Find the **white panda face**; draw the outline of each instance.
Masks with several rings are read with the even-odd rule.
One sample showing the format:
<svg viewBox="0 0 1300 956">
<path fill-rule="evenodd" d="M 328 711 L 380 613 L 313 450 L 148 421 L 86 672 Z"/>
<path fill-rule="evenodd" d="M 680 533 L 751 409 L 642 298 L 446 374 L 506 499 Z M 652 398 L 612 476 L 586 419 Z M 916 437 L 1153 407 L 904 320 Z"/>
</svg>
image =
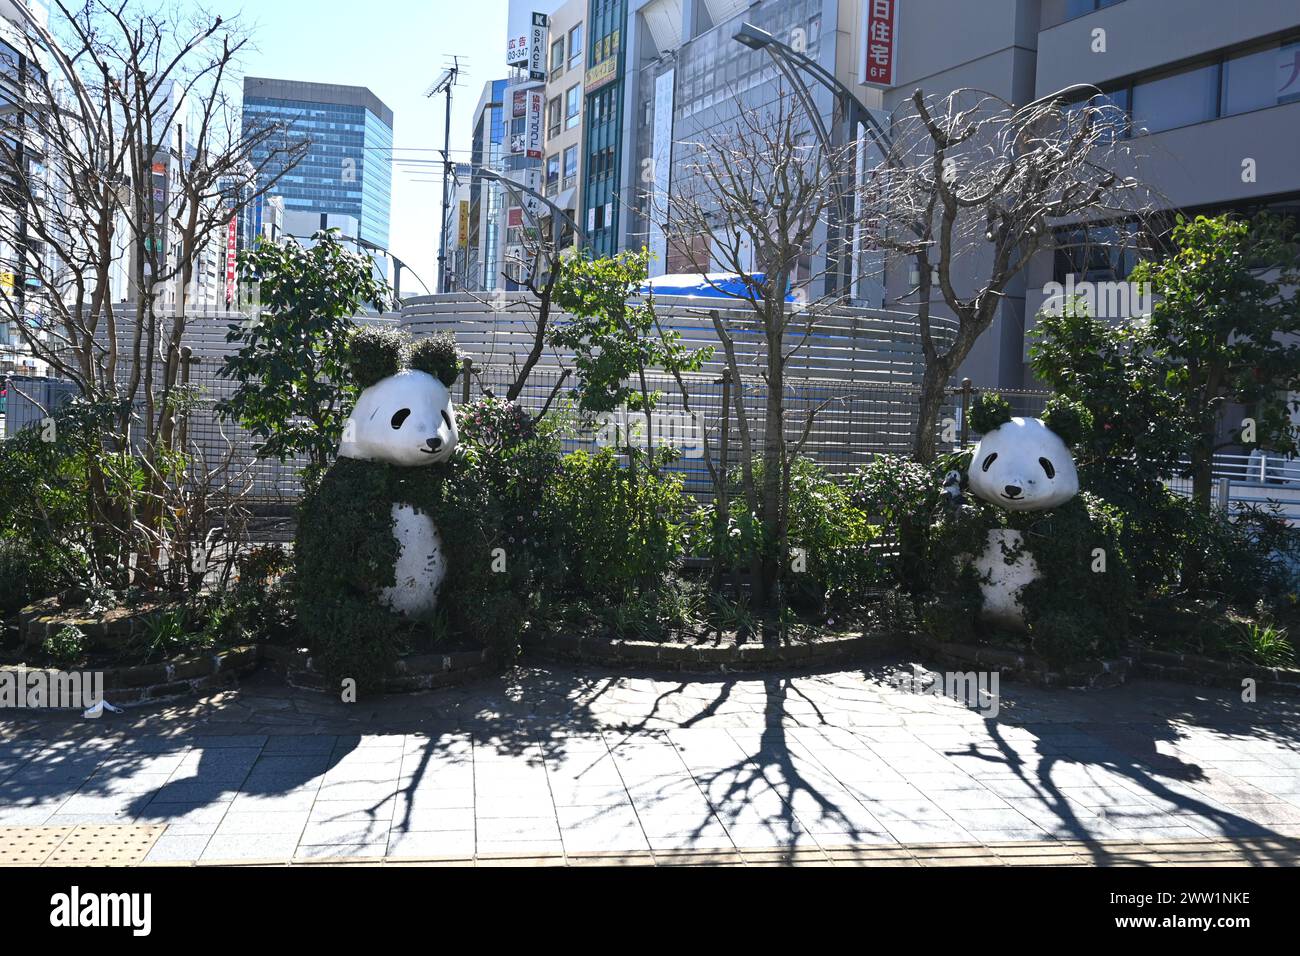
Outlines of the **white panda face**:
<svg viewBox="0 0 1300 956">
<path fill-rule="evenodd" d="M 1078 477 L 1073 457 L 1064 442 L 1039 419 L 1015 417 L 984 436 L 974 449 L 968 476 L 970 489 L 982 499 L 1009 510 L 1022 511 L 1050 509 L 1064 503 L 1078 492 Z"/>
<path fill-rule="evenodd" d="M 421 371 L 407 369 L 381 380 L 363 391 L 345 425 L 343 438 L 338 451 L 340 457 L 379 461 L 407 467 L 421 467 L 444 461 L 452 454 L 459 438 L 449 388 L 434 376 Z"/>
</svg>

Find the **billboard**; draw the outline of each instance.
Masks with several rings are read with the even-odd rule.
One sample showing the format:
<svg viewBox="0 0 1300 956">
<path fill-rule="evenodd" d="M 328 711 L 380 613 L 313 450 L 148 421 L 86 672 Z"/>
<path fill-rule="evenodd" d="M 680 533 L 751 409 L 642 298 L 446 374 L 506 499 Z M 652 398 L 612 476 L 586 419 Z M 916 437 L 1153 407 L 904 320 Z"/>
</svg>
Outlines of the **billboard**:
<svg viewBox="0 0 1300 956">
<path fill-rule="evenodd" d="M 533 12 L 531 20 L 528 53 L 528 67 L 530 79 L 537 80 L 545 80 L 547 76 L 547 46 L 549 35 L 549 19 L 546 14 Z"/>
<path fill-rule="evenodd" d="M 226 280 L 225 299 L 228 305 L 233 301 L 235 288 L 238 232 L 237 216 L 232 214 L 227 225 L 226 248 Z"/>
<path fill-rule="evenodd" d="M 539 89 L 526 90 L 525 136 L 525 153 L 528 158 L 540 160 L 543 156 L 543 117 L 545 102 L 545 96 L 543 91 Z"/>
<path fill-rule="evenodd" d="M 510 0 L 507 16 L 506 64 L 528 70 L 531 79 L 546 79 L 547 45 L 549 30 L 549 18 L 547 14 L 531 10 L 538 0 Z"/>
<path fill-rule="evenodd" d="M 890 87 L 896 84 L 898 16 L 899 0 L 866 0 L 864 11 L 864 34 L 860 67 L 860 83 Z"/>
<path fill-rule="evenodd" d="M 654 257 L 650 264 L 651 275 L 663 275 L 667 267 L 668 245 L 663 223 L 667 213 L 671 167 L 675 69 L 669 69 L 654 80 L 654 108 L 650 174 L 652 186 L 649 212 L 649 248 Z"/>
<path fill-rule="evenodd" d="M 513 66 L 525 66 L 529 60 L 528 44 L 531 31 L 531 6 L 534 0 L 510 0 L 507 15 L 507 29 L 506 64 Z"/>
</svg>

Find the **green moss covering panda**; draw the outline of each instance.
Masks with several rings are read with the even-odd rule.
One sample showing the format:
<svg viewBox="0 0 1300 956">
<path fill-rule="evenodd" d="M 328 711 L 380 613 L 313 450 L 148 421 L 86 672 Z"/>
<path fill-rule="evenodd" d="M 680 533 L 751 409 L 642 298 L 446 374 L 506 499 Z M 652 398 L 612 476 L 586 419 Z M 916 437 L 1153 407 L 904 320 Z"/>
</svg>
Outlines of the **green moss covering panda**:
<svg viewBox="0 0 1300 956">
<path fill-rule="evenodd" d="M 394 329 L 367 327 L 355 332 L 349 344 L 350 370 L 361 392 L 344 428 L 338 458 L 301 503 L 296 541 L 298 616 L 316 665 L 332 682 L 352 677 L 360 688 L 376 689 L 403 649 L 436 626 L 455 637 L 487 644 L 505 652 L 517 639 L 527 589 L 514 580 L 508 561 L 496 560 L 503 540 L 497 510 L 460 447 L 451 393 L 460 366 L 453 338 L 445 333 L 412 344 L 408 335 Z"/>
<path fill-rule="evenodd" d="M 1056 665 L 1103 657 L 1119 652 L 1126 640 L 1135 589 L 1119 543 L 1120 516 L 1097 496 L 1080 491 L 1070 446 L 1077 443 L 1087 425 L 1085 410 L 1055 398 L 1040 419 L 1013 418 L 1006 403 L 995 395 L 983 395 L 972 412 L 972 424 L 984 437 L 971 453 L 964 484 L 976 493 L 957 500 L 951 495 L 937 514 L 929 545 L 933 593 L 924 615 L 928 630 L 949 640 L 990 640 L 1000 631 L 1027 636 L 1030 648 Z"/>
</svg>

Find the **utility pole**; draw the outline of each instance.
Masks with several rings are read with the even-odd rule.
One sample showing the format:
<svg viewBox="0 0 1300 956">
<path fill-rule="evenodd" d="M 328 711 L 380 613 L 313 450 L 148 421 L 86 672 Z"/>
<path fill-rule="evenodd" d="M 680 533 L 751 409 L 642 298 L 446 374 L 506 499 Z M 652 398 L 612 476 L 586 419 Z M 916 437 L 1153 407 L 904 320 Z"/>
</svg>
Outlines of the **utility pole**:
<svg viewBox="0 0 1300 956">
<path fill-rule="evenodd" d="M 452 90 L 458 79 L 460 71 L 459 57 L 453 56 L 452 63 L 426 91 L 427 98 L 444 92 L 446 100 L 445 106 L 443 167 L 440 246 L 438 257 L 438 291 L 443 292 L 450 291 L 448 279 L 447 256 L 448 225 L 450 196 L 449 192 L 453 169 L 450 153 L 450 133 L 452 102 Z"/>
</svg>

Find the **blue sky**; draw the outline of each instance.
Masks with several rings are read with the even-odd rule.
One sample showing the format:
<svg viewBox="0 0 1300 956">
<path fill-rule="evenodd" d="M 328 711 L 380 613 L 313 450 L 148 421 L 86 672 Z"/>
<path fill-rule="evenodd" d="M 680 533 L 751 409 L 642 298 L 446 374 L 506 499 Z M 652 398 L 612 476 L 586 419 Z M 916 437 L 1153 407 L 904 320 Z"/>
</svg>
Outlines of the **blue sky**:
<svg viewBox="0 0 1300 956">
<path fill-rule="evenodd" d="M 247 74 L 294 80 L 341 83 L 368 87 L 394 111 L 394 151 L 400 156 L 438 158 L 431 150 L 441 148 L 443 137 L 443 99 L 429 100 L 422 95 L 443 68 L 446 54 L 468 56 L 468 75 L 455 92 L 452 122 L 453 158 L 468 160 L 471 115 L 485 81 L 505 75 L 506 0 L 226 0 L 208 0 L 187 6 L 228 16 L 237 13 L 253 30 L 255 48 L 244 57 L 243 68 Z M 398 164 L 393 169 L 391 249 L 427 283 L 434 283 L 440 189 L 438 182 L 418 183 Z M 403 279 L 404 292 L 420 291 L 418 283 Z M 436 169 L 416 176 L 434 180 Z M 540 9 L 552 7 L 551 0 L 541 0 Z"/>
</svg>

